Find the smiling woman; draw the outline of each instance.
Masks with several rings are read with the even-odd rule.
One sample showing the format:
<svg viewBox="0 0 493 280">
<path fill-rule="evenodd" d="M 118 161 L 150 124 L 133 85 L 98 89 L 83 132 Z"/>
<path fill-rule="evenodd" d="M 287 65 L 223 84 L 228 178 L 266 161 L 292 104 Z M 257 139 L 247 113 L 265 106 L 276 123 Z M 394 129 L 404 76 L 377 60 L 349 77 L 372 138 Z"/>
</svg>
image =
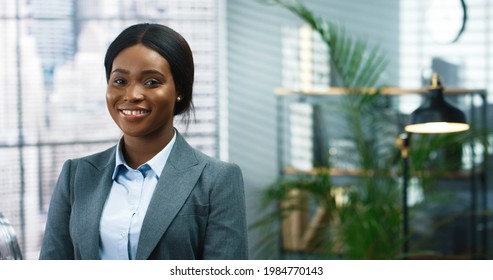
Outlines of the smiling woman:
<svg viewBox="0 0 493 280">
<path fill-rule="evenodd" d="M 132 26 L 124 30 L 109 47 L 105 59 L 107 86 L 106 96 L 107 106 L 111 116 L 124 135 L 116 145 L 105 151 L 65 162 L 51 200 L 45 234 L 40 255 L 40 259 L 247 259 L 247 239 L 244 194 L 242 172 L 237 165 L 216 160 L 192 148 L 173 126 L 174 116 L 181 114 L 189 115 L 193 111 L 192 94 L 194 67 L 192 53 L 185 39 L 178 33 L 166 26 L 146 23 Z"/>
<path fill-rule="evenodd" d="M 219 15 L 222 11 L 220 1 L 203 1 L 189 0 L 173 1 L 151 0 L 127 0 L 123 1 L 103 0 L 69 0 L 31 1 L 9 0 L 0 2 L 0 65 L 0 91 L 2 112 L 6 112 L 0 121 L 0 155 L 3 160 L 0 166 L 1 181 L 0 196 L 0 210 L 9 219 L 17 234 L 23 257 L 28 260 L 37 259 L 39 255 L 50 198 L 64 161 L 69 158 L 76 158 L 104 150 L 116 143 L 121 138 L 121 131 L 109 115 L 105 100 L 106 82 L 103 61 L 106 50 L 115 37 L 127 26 L 142 20 L 164 24 L 174 28 L 185 37 L 194 53 L 195 71 L 194 94 L 195 111 L 187 128 L 185 113 L 174 118 L 174 126 L 185 138 L 191 146 L 213 157 L 227 159 L 228 153 L 224 146 L 223 114 L 227 107 L 222 106 L 226 90 L 221 88 L 222 56 L 224 47 L 218 47 L 219 40 L 224 36 L 218 31 L 224 23 Z M 122 4 L 115 7 L 116 2 Z"/>
</svg>

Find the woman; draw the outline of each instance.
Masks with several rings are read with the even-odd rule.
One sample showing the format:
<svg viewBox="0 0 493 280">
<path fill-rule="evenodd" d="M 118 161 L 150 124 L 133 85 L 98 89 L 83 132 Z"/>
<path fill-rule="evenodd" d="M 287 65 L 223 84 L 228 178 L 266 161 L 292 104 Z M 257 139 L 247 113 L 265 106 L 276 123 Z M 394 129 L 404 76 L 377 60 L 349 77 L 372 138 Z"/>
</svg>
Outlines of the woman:
<svg viewBox="0 0 493 280">
<path fill-rule="evenodd" d="M 182 136 L 173 127 L 174 116 L 184 114 L 189 118 L 193 110 L 192 91 L 194 76 L 194 64 L 191 50 L 183 37 L 173 30 L 163 25 L 145 23 L 132 26 L 124 30 L 109 46 L 104 60 L 107 82 L 106 102 L 110 115 L 124 134 L 118 144 L 108 150 L 86 157 L 65 161 L 51 200 L 45 234 L 39 259 L 247 259 L 247 241 L 243 181 L 241 171 L 238 166 L 213 159 L 190 147 Z"/>
</svg>

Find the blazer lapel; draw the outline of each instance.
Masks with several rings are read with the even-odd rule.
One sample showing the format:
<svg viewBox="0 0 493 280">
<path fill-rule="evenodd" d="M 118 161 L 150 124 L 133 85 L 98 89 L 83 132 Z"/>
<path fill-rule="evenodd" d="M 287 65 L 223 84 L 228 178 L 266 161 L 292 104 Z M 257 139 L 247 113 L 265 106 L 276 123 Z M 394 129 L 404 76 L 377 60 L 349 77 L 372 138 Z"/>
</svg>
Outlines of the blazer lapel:
<svg viewBox="0 0 493 280">
<path fill-rule="evenodd" d="M 163 236 L 171 223 L 191 192 L 199 178 L 206 163 L 199 163 L 195 155 L 193 148 L 189 146 L 180 134 L 176 131 L 177 135 L 176 141 L 161 175 L 144 219 L 136 255 L 136 259 L 147 259 Z"/>
<path fill-rule="evenodd" d="M 85 246 L 81 246 L 80 253 L 82 259 L 99 259 L 99 247 L 100 221 L 104 205 L 112 185 L 112 176 L 115 165 L 115 147 L 85 162 L 80 162 L 85 166 L 79 166 L 80 174 L 78 178 L 80 181 L 78 196 L 78 203 L 82 206 L 77 208 L 81 211 L 76 217 L 80 227 L 85 230 L 80 232 L 80 237 L 83 241 Z"/>
</svg>

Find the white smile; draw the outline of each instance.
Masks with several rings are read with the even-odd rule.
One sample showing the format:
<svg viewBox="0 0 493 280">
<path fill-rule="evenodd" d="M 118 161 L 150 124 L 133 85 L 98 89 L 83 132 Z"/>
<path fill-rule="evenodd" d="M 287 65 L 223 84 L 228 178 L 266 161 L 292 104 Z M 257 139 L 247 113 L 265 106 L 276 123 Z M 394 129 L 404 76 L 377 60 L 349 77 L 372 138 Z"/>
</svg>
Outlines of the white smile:
<svg viewBox="0 0 493 280">
<path fill-rule="evenodd" d="M 120 111 L 125 115 L 128 115 L 135 116 L 147 114 L 149 112 L 146 110 L 131 110 L 125 109 Z"/>
</svg>

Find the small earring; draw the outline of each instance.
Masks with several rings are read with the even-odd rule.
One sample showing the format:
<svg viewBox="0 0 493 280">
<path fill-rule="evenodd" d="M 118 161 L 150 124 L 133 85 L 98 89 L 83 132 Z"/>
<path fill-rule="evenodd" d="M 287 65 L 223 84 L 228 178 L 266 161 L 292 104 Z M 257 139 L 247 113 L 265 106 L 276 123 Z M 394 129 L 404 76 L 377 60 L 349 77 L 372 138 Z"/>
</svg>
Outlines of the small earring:
<svg viewBox="0 0 493 280">
<path fill-rule="evenodd" d="M 178 96 L 177 99 L 178 102 L 182 101 L 181 100 L 181 96 Z"/>
</svg>

